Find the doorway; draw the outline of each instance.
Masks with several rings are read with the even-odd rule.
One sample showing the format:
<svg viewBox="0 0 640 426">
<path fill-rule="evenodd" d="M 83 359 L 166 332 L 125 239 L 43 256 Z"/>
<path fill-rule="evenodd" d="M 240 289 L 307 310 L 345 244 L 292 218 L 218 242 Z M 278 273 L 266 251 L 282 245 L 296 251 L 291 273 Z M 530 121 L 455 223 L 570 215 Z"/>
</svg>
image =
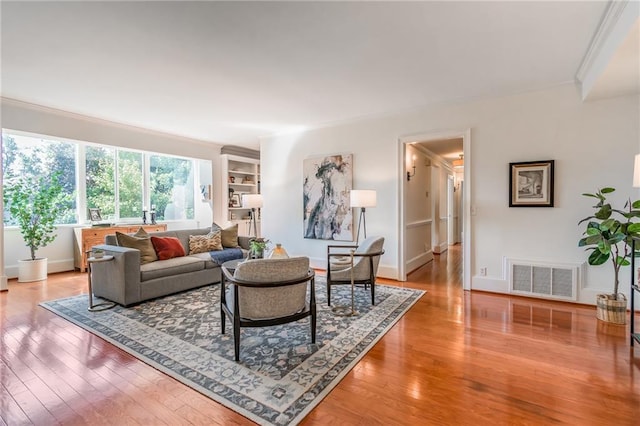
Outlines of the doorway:
<svg viewBox="0 0 640 426">
<path fill-rule="evenodd" d="M 463 290 L 471 289 L 471 249 L 472 241 L 471 237 L 470 190 L 472 186 L 470 180 L 471 172 L 470 128 L 462 131 L 454 131 L 434 133 L 427 133 L 399 138 L 400 178 L 399 192 L 400 196 L 399 228 L 399 280 L 404 281 L 413 267 L 411 260 L 416 258 L 416 245 L 412 235 L 414 223 L 419 222 L 431 222 L 431 229 L 447 237 L 443 240 L 445 245 L 458 241 L 457 234 L 462 245 Z M 444 175 L 438 188 L 423 188 L 422 192 L 426 192 L 428 198 L 430 194 L 435 196 L 438 191 L 444 195 L 444 206 L 434 211 L 431 217 L 416 220 L 408 214 L 416 200 L 413 195 L 416 191 L 407 178 L 407 171 L 413 160 L 407 155 L 414 151 L 418 146 L 422 152 L 427 152 L 448 171 L 452 178 Z M 435 146 L 444 146 L 461 142 L 462 147 L 457 150 L 456 159 L 462 150 L 464 161 L 460 172 L 454 173 L 452 163 L 444 164 L 445 160 L 443 156 L 432 152 L 429 147 L 439 151 Z M 456 204 L 460 206 L 462 216 L 457 227 L 455 223 L 455 215 Z M 443 219 L 448 223 L 444 226 L 440 226 Z M 458 203 L 453 202 L 458 199 Z"/>
</svg>

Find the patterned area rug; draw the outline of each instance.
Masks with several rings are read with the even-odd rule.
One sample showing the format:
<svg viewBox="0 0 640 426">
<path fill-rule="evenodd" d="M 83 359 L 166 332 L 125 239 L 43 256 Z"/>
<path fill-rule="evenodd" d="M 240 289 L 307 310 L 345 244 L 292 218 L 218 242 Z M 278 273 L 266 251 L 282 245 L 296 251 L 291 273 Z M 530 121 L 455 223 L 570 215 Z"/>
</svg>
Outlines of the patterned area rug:
<svg viewBox="0 0 640 426">
<path fill-rule="evenodd" d="M 147 302 L 131 308 L 117 307 L 103 312 L 87 312 L 87 295 L 45 302 L 42 306 L 114 344 L 136 357 L 259 424 L 289 425 L 298 423 L 329 393 L 348 372 L 424 293 L 424 291 L 381 285 L 376 285 L 376 306 L 370 306 L 370 291 L 356 288 L 355 306 L 360 315 L 349 317 L 337 316 L 326 306 L 325 277 L 316 277 L 317 307 L 317 344 L 311 344 L 309 318 L 280 326 L 241 329 L 240 363 L 234 361 L 232 330 L 229 320 L 225 336 L 221 334 L 219 306 L 220 286 L 214 285 Z M 352 304 L 350 286 L 338 286 L 331 290 L 334 305 Z"/>
</svg>

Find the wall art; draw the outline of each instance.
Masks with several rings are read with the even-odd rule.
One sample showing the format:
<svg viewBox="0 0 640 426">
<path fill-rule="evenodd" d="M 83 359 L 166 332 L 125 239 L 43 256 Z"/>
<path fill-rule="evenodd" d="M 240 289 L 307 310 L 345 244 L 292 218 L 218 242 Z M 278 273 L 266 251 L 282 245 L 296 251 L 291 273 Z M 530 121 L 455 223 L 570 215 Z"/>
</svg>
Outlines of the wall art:
<svg viewBox="0 0 640 426">
<path fill-rule="evenodd" d="M 554 160 L 545 160 L 543 161 L 538 161 L 510 163 L 510 171 L 509 180 L 510 184 L 509 199 L 509 207 L 554 207 Z"/>
<path fill-rule="evenodd" d="M 349 195 L 352 188 L 352 177 L 353 171 L 352 154 L 339 154 L 307 159 L 303 160 L 303 190 L 304 238 L 330 240 L 353 241 L 353 220 L 350 205 Z"/>
</svg>

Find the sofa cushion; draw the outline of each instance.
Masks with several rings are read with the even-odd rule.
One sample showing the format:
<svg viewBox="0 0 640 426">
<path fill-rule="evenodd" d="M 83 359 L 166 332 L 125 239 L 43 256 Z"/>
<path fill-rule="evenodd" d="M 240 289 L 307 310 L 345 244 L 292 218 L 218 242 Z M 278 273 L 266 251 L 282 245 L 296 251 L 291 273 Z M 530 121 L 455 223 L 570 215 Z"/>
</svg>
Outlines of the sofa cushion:
<svg viewBox="0 0 640 426">
<path fill-rule="evenodd" d="M 178 238 L 172 237 L 161 237 L 151 236 L 150 238 L 159 260 L 165 260 L 177 257 L 185 256 L 186 254 L 185 250 Z"/>
<path fill-rule="evenodd" d="M 140 265 L 141 281 L 147 281 L 153 279 L 172 276 L 201 270 L 205 269 L 205 262 L 202 260 L 192 256 L 184 256 Z"/>
<path fill-rule="evenodd" d="M 211 232 L 205 235 L 189 235 L 189 254 L 193 254 L 202 253 L 223 249 L 221 242 L 221 232 Z"/>
<path fill-rule="evenodd" d="M 205 269 L 211 269 L 219 267 L 219 265 L 213 261 L 212 257 L 210 256 L 210 252 L 206 252 L 204 253 L 190 254 L 189 256 L 199 259 L 205 262 Z"/>
<path fill-rule="evenodd" d="M 116 239 L 119 246 L 136 249 L 140 251 L 140 260 L 141 264 L 145 264 L 159 260 L 156 253 L 150 238 L 143 228 L 140 228 L 136 234 L 132 235 L 116 232 Z"/>
<path fill-rule="evenodd" d="M 235 248 L 239 247 L 238 238 L 238 225 L 237 223 L 229 227 L 221 230 L 221 240 L 223 248 Z"/>
</svg>

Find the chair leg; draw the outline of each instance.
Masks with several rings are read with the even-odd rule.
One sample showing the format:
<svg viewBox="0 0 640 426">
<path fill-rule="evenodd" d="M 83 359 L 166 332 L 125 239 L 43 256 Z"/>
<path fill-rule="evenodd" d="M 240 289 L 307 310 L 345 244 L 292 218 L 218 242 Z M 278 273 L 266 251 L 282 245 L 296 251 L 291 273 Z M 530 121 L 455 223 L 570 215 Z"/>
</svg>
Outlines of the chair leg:
<svg viewBox="0 0 640 426">
<path fill-rule="evenodd" d="M 311 331 L 312 343 L 315 344 L 316 342 L 316 315 L 314 311 L 311 316 L 310 323 L 311 321 Z"/>
<path fill-rule="evenodd" d="M 239 361 L 240 339 L 240 325 L 239 321 L 234 315 L 234 345 L 235 361 L 237 362 Z"/>
<path fill-rule="evenodd" d="M 376 282 L 372 281 L 371 286 L 371 300 L 372 306 L 375 305 L 375 283 Z"/>
<path fill-rule="evenodd" d="M 328 306 L 331 306 L 331 286 L 328 280 L 327 281 L 326 285 L 327 289 L 327 300 Z"/>
<path fill-rule="evenodd" d="M 226 314 L 222 307 L 220 308 L 221 322 L 221 334 L 225 334 L 225 328 Z"/>
</svg>

